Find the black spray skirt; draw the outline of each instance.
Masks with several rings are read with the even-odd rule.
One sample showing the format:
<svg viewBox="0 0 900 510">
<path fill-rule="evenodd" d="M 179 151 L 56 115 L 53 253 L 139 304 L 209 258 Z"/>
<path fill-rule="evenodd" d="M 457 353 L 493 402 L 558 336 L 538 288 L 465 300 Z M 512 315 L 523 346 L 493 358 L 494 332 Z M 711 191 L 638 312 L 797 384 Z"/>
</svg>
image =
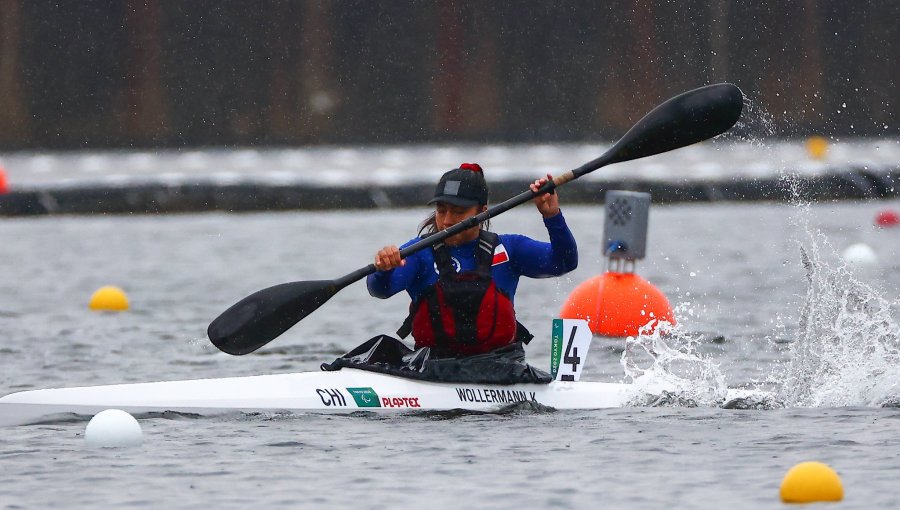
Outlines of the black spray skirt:
<svg viewBox="0 0 900 510">
<path fill-rule="evenodd" d="M 553 379 L 549 374 L 526 364 L 523 344 L 518 342 L 488 353 L 458 358 L 434 358 L 429 347 L 412 350 L 398 339 L 385 335 L 380 335 L 369 340 L 330 363 L 322 363 L 321 368 L 325 371 L 333 371 L 345 368 L 353 368 L 413 379 L 437 382 L 495 384 L 503 385 L 525 383 L 547 384 Z"/>
</svg>

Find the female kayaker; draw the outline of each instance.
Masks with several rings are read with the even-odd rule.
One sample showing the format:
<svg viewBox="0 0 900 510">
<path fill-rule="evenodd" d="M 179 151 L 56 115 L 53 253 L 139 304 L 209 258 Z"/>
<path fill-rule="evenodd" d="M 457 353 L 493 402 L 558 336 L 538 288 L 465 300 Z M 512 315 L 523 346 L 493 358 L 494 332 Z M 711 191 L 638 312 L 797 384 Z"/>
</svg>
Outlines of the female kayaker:
<svg viewBox="0 0 900 510">
<path fill-rule="evenodd" d="M 493 234 L 479 224 L 450 237 L 429 249 L 423 249 L 402 260 L 398 246 L 386 246 L 375 254 L 375 266 L 379 271 L 368 277 L 367 284 L 370 295 L 385 299 L 405 289 L 412 300 L 409 316 L 398 333 L 402 338 L 412 332 L 416 348 L 430 347 L 434 357 L 457 357 L 485 353 L 520 342 L 527 343 L 533 336 L 516 320 L 513 302 L 519 277 L 544 278 L 562 275 L 576 268 L 578 259 L 576 243 L 560 210 L 558 194 L 543 194 L 533 199 L 549 233 L 549 243 L 514 234 Z M 420 236 L 405 243 L 405 247 L 433 233 L 452 226 L 487 209 L 488 188 L 481 166 L 467 163 L 445 173 L 437 184 L 433 198 L 434 212 L 420 227 Z M 530 186 L 534 192 L 552 176 L 537 179 Z"/>
</svg>

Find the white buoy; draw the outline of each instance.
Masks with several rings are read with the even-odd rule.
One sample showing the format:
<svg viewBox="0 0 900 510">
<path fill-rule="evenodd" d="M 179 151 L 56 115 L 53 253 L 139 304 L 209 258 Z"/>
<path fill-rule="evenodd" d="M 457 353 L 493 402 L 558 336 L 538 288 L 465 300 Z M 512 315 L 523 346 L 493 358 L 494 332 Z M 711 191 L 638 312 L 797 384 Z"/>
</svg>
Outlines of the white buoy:
<svg viewBox="0 0 900 510">
<path fill-rule="evenodd" d="M 850 246 L 845 249 L 842 255 L 844 260 L 848 265 L 862 268 L 876 265 L 878 261 L 878 257 L 871 247 L 863 243 L 858 243 Z"/>
<path fill-rule="evenodd" d="M 116 409 L 109 409 L 96 414 L 87 425 L 84 435 L 87 446 L 94 448 L 113 447 L 135 447 L 142 445 L 142 433 L 141 428 L 137 420 L 127 412 Z"/>
</svg>

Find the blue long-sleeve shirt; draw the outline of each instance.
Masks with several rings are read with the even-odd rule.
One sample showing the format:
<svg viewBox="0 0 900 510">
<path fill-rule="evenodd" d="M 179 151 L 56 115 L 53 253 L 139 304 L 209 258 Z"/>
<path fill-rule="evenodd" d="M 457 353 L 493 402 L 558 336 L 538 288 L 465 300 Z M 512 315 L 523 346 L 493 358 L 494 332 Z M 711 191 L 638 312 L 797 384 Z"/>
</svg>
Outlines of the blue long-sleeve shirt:
<svg viewBox="0 0 900 510">
<path fill-rule="evenodd" d="M 544 278 L 562 275 L 577 268 L 578 259 L 576 242 L 561 213 L 550 218 L 545 218 L 544 222 L 549 234 L 550 242 L 541 242 L 522 235 L 512 234 L 499 234 L 500 243 L 495 250 L 494 262 L 491 269 L 495 284 L 514 300 L 519 277 Z M 432 249 L 423 249 L 406 258 L 406 264 L 389 271 L 380 271 L 367 276 L 367 285 L 370 295 L 385 299 L 405 289 L 413 301 L 417 300 L 427 288 L 435 284 L 438 278 Z M 478 238 L 463 245 L 448 247 L 454 264 L 466 271 L 475 269 L 475 254 Z M 416 238 L 404 243 L 403 248 L 421 239 Z"/>
</svg>

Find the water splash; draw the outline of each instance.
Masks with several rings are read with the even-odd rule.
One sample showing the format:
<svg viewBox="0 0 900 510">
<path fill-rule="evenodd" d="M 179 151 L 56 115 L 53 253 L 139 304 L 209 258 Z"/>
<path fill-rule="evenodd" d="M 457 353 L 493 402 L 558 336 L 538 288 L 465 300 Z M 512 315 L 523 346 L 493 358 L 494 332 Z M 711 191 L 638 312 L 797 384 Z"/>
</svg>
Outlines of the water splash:
<svg viewBox="0 0 900 510">
<path fill-rule="evenodd" d="M 695 315 L 694 305 L 690 302 L 684 302 L 677 305 L 674 311 L 679 320 L 677 325 L 662 321 L 652 321 L 639 330 L 639 336 L 627 338 L 620 362 L 627 378 L 631 380 L 633 391 L 629 404 L 633 406 L 674 407 L 718 407 L 728 409 L 750 409 L 759 410 L 781 408 L 782 404 L 773 392 L 757 388 L 729 388 L 726 384 L 726 378 L 716 362 L 708 355 L 702 352 L 702 347 L 714 341 L 703 334 L 688 331 L 686 326 Z"/>
<path fill-rule="evenodd" d="M 728 395 L 725 378 L 715 363 L 700 351 L 700 345 L 704 340 L 703 335 L 692 334 L 684 330 L 682 324 L 674 325 L 664 321 L 660 322 L 653 329 L 654 321 L 640 329 L 638 337 L 627 337 L 621 361 L 626 376 L 631 379 L 635 392 L 633 405 L 701 407 L 723 406 Z M 688 305 L 680 305 L 675 310 L 677 317 L 680 313 L 678 309 Z"/>
<path fill-rule="evenodd" d="M 793 220 L 799 234 L 797 242 L 801 260 L 806 273 L 807 292 L 787 361 L 776 370 L 772 380 L 779 386 L 778 397 L 789 407 L 893 406 L 900 401 L 900 326 L 894 318 L 893 303 L 884 298 L 880 290 L 859 280 L 859 274 L 842 262 L 828 262 L 840 258 L 824 233 L 810 225 L 811 212 L 810 203 L 805 201 L 802 181 L 795 176 L 787 175 L 781 179 L 789 192 L 797 212 Z"/>
<path fill-rule="evenodd" d="M 743 99 L 743 107 L 741 115 L 736 124 L 728 131 L 716 138 L 723 140 L 744 142 L 761 149 L 770 149 L 764 140 L 779 135 L 779 130 L 775 117 L 763 108 L 762 102 L 745 95 Z"/>
<path fill-rule="evenodd" d="M 819 244 L 811 244 L 808 250 L 801 245 L 801 257 L 806 273 L 808 286 L 806 300 L 800 319 L 799 330 L 791 346 L 790 357 L 775 378 L 780 381 L 779 396 L 789 407 L 882 406 L 896 402 L 900 393 L 900 325 L 894 320 L 890 302 L 883 298 L 876 289 L 860 281 L 846 266 L 830 267 L 823 258 Z M 828 243 L 823 237 L 819 242 Z"/>
<path fill-rule="evenodd" d="M 716 365 L 698 350 L 704 337 L 685 332 L 683 320 L 676 326 L 661 324 L 654 333 L 643 332 L 637 337 L 627 339 L 621 362 L 627 377 L 631 378 L 637 391 L 633 400 L 634 405 L 710 406 L 749 408 L 869 406 L 900 407 L 900 325 L 894 320 L 891 303 L 875 288 L 860 281 L 855 273 L 843 264 L 829 264 L 822 252 L 836 253 L 825 234 L 809 225 L 811 214 L 805 182 L 797 173 L 783 172 L 780 182 L 797 213 L 793 220 L 808 286 L 804 304 L 799 317 L 779 317 L 777 322 L 787 334 L 779 335 L 790 343 L 788 360 L 776 368 L 766 385 L 775 387 L 775 393 L 760 392 L 736 398 L 725 385 L 725 378 Z M 762 138 L 777 134 L 774 117 L 746 97 L 741 121 L 725 137 L 755 145 L 764 144 Z"/>
</svg>

